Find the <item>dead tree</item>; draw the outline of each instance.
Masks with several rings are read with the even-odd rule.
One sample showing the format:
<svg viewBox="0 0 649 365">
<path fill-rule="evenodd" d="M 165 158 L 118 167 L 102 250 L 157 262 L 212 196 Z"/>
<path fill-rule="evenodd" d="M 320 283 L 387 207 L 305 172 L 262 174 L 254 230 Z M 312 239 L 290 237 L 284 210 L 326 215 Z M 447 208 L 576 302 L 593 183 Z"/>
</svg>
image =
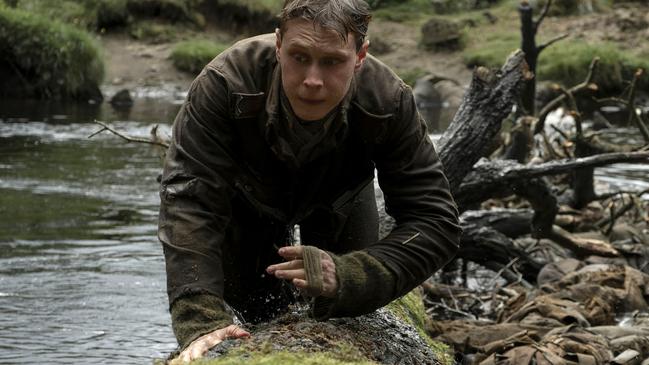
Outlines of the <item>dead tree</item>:
<svg viewBox="0 0 649 365">
<path fill-rule="evenodd" d="M 552 0 L 547 0 L 545 5 L 538 19 L 533 20 L 533 9 L 528 1 L 521 1 L 518 9 L 521 22 L 521 48 L 525 55 L 525 59 L 532 73 L 536 73 L 537 60 L 541 52 L 550 45 L 569 36 L 566 34 L 559 36 L 539 46 L 536 45 L 536 35 L 541 24 L 547 15 L 552 4 Z M 536 76 L 533 79 L 527 80 L 521 93 L 521 105 L 526 115 L 535 115 Z"/>
</svg>

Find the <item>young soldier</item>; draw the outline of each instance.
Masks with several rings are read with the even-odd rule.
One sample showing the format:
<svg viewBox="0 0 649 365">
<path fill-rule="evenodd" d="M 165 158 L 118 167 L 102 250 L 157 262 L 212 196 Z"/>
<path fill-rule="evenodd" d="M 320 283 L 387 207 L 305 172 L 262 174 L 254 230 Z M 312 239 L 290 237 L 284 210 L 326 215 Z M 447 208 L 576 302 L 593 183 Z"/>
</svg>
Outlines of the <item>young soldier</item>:
<svg viewBox="0 0 649 365">
<path fill-rule="evenodd" d="M 180 360 L 196 359 L 225 338 L 249 335 L 235 324 L 224 308 L 225 301 L 245 322 L 268 320 L 286 309 L 294 297 L 282 284 L 285 280 L 312 297 L 312 315 L 319 320 L 369 313 L 413 289 L 452 258 L 458 247 L 460 231 L 456 210 L 442 168 L 415 105 L 411 91 L 387 66 L 368 54 L 367 28 L 371 16 L 364 0 L 287 0 L 280 15 L 280 27 L 275 33 L 242 40 L 213 60 L 193 82 L 188 96 L 175 121 L 172 141 L 163 172 L 159 233 L 166 259 L 169 301 L 174 332 L 181 348 Z M 387 237 L 378 240 L 378 220 L 373 183 L 376 168 L 388 211 L 396 219 L 396 226 Z M 293 225 L 299 224 L 302 246 L 289 246 Z"/>
</svg>

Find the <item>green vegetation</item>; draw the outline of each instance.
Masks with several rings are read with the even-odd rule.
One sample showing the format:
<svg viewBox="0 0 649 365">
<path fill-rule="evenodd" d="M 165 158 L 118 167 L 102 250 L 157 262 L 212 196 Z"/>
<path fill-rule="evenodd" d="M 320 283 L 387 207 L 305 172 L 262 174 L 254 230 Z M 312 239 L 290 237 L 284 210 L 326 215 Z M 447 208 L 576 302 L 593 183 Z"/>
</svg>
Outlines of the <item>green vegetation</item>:
<svg viewBox="0 0 649 365">
<path fill-rule="evenodd" d="M 227 358 L 212 360 L 199 360 L 191 363 L 197 365 L 237 365 L 241 364 L 258 365 L 371 365 L 375 363 L 360 359 L 350 359 L 344 354 L 341 359 L 341 355 L 335 352 L 327 353 L 300 353 L 278 352 L 263 353 L 265 352 L 249 353 L 242 353 L 236 356 L 228 356 Z"/>
<path fill-rule="evenodd" d="M 520 47 L 520 35 L 516 32 L 511 31 L 493 32 L 483 32 L 478 35 L 470 33 L 471 41 L 476 46 L 468 47 L 463 54 L 464 62 L 470 67 L 480 66 L 495 67 L 501 67 L 509 54 Z"/>
<path fill-rule="evenodd" d="M 153 20 L 144 20 L 130 26 L 128 32 L 132 38 L 155 44 L 169 42 L 173 41 L 178 34 L 176 28 L 169 24 L 163 23 Z"/>
<path fill-rule="evenodd" d="M 649 59 L 634 55 L 629 51 L 624 50 L 611 43 L 601 43 L 591 44 L 577 40 L 566 40 L 545 49 L 541 54 L 538 61 L 537 71 L 538 79 L 543 80 L 555 81 L 566 86 L 572 86 L 585 80 L 591 60 L 596 57 L 601 58 L 595 74 L 594 82 L 605 92 L 618 92 L 625 86 L 625 82 L 631 80 L 636 69 L 641 68 L 649 71 Z M 520 47 L 520 35 L 512 32 L 485 32 L 480 41 L 481 47 L 472 47 L 464 52 L 464 61 L 469 67 L 482 66 L 498 68 L 503 64 L 509 54 Z M 639 86 L 647 85 L 646 81 Z"/>
<path fill-rule="evenodd" d="M 257 11 L 266 11 L 271 13 L 274 15 L 280 12 L 284 2 L 284 0 L 220 0 L 219 2 L 223 4 L 232 4 L 240 6 L 247 8 L 252 12 Z"/>
<path fill-rule="evenodd" d="M 172 60 L 175 67 L 180 70 L 194 74 L 198 74 L 203 68 L 207 64 L 216 56 L 225 50 L 228 46 L 223 44 L 219 44 L 208 40 L 195 40 L 178 43 L 174 48 L 171 55 Z"/>
<path fill-rule="evenodd" d="M 51 21 L 41 16 L 23 11 L 2 7 L 0 11 L 0 48 L 5 49 L 0 59 L 0 73 L 4 82 L 0 89 L 0 93 L 25 96 L 58 97 L 76 97 L 83 98 L 96 94 L 104 75 L 104 67 L 100 49 L 94 40 L 86 33 L 74 27 L 55 21 Z"/>
<path fill-rule="evenodd" d="M 441 364 L 450 365 L 454 363 L 454 359 L 453 354 L 448 345 L 438 342 L 432 340 L 426 332 L 426 322 L 430 320 L 426 312 L 420 290 L 415 289 L 406 295 L 388 304 L 387 308 L 397 316 L 417 329 L 419 334 L 428 344 L 436 355 Z"/>
<path fill-rule="evenodd" d="M 377 18 L 397 22 L 411 23 L 418 24 L 424 21 L 428 15 L 434 14 L 434 9 L 429 0 L 393 0 L 391 1 L 378 1 L 378 6 L 373 6 L 373 16 Z"/>
<path fill-rule="evenodd" d="M 58 0 L 54 1 L 32 0 L 16 0 L 16 9 L 36 14 L 40 14 L 50 19 L 56 19 L 64 23 L 74 25 L 80 28 L 91 30 L 103 30 L 128 25 L 135 19 L 158 18 L 172 23 L 179 22 L 191 23 L 200 25 L 203 19 L 194 11 L 198 4 L 199 0 L 152 0 L 148 1 L 132 0 Z"/>
<path fill-rule="evenodd" d="M 537 72 L 541 80 L 553 80 L 567 86 L 571 86 L 583 81 L 587 74 L 589 65 L 593 58 L 599 57 L 600 59 L 593 81 L 604 91 L 621 91 L 626 82 L 630 81 L 638 67 L 649 71 L 649 60 L 634 56 L 630 52 L 622 50 L 613 44 L 609 43 L 588 44 L 582 41 L 565 41 L 567 42 L 555 47 L 550 47 L 541 53 Z M 640 87 L 648 84 L 646 80 Z"/>
</svg>

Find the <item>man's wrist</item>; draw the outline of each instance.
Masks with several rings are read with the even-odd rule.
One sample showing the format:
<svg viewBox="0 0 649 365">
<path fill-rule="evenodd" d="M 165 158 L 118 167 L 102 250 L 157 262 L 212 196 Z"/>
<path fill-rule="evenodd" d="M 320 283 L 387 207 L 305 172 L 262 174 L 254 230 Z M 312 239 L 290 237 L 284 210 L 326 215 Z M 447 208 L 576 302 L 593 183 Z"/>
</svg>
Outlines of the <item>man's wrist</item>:
<svg viewBox="0 0 649 365">
<path fill-rule="evenodd" d="M 179 345 L 179 350 L 183 350 L 193 341 L 199 337 L 217 329 L 226 327 L 233 323 L 233 318 L 225 309 L 224 301 L 216 295 L 205 293 L 201 293 L 182 297 L 177 299 L 171 306 L 171 317 L 173 330 Z"/>
</svg>

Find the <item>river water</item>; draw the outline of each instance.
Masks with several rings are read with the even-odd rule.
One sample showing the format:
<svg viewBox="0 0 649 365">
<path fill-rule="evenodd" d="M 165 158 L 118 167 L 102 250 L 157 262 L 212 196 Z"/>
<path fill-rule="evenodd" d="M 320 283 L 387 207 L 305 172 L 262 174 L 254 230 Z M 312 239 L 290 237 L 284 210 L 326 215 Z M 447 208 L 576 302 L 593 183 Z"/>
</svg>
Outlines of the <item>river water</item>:
<svg viewBox="0 0 649 365">
<path fill-rule="evenodd" d="M 91 139 L 86 138 L 100 128 L 91 122 L 96 119 L 110 122 L 113 126 L 127 134 L 146 137 L 154 124 L 161 124 L 162 133 L 168 133 L 170 124 L 183 98 L 183 93 L 160 93 L 142 90 L 131 113 L 118 113 L 106 104 L 99 106 L 84 106 L 37 102 L 0 101 L 0 363 L 84 364 L 89 363 L 134 364 L 151 363 L 153 359 L 163 357 L 175 348 L 167 307 L 163 255 L 156 237 L 158 201 L 156 178 L 162 169 L 158 150 L 145 145 L 125 143 L 112 135 L 101 134 Z M 628 188 L 644 189 L 649 187 L 649 168 L 645 165 L 618 165 L 598 170 L 598 181 Z M 637 132 L 621 132 L 620 139 L 637 138 Z"/>
</svg>

